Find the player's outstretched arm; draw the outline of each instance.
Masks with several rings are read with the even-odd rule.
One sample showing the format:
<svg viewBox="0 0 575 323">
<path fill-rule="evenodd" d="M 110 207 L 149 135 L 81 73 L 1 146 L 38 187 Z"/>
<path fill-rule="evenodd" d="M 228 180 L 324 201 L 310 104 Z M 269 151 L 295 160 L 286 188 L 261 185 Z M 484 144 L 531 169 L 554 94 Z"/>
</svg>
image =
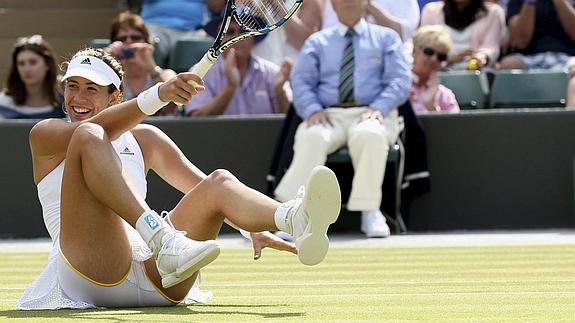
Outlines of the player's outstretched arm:
<svg viewBox="0 0 575 323">
<path fill-rule="evenodd" d="M 57 155 L 62 155 L 66 153 L 69 142 L 76 128 L 80 125 L 87 122 L 99 124 L 105 129 L 108 136 L 113 140 L 125 132 L 133 128 L 145 119 L 148 115 L 152 115 L 166 104 L 172 102 L 181 104 L 190 100 L 193 95 L 204 89 L 200 78 L 190 73 L 182 73 L 164 83 L 160 83 L 144 92 L 136 99 L 114 105 L 104 109 L 88 119 L 76 122 L 69 122 L 59 119 L 47 119 L 39 122 L 32 128 L 29 138 L 33 156 L 51 158 Z M 115 92 L 110 101 L 113 105 L 119 98 L 119 92 Z M 66 86 L 66 91 L 72 91 L 68 87 L 78 86 L 69 81 Z M 95 88 L 91 90 L 98 90 L 107 91 L 107 87 Z M 190 81 L 196 82 L 193 86 Z M 94 109 L 94 107 L 84 107 Z"/>
</svg>

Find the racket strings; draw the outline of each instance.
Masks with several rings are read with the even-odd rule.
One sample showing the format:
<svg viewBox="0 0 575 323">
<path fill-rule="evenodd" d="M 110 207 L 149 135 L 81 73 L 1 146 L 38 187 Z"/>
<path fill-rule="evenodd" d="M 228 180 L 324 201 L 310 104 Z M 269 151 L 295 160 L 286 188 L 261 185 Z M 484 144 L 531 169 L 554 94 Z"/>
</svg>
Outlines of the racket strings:
<svg viewBox="0 0 575 323">
<path fill-rule="evenodd" d="M 237 8 L 236 13 L 240 24 L 249 29 L 257 30 L 266 28 L 274 25 L 279 22 L 288 15 L 288 14 L 297 1 L 295 0 L 236 0 L 236 4 Z"/>
</svg>

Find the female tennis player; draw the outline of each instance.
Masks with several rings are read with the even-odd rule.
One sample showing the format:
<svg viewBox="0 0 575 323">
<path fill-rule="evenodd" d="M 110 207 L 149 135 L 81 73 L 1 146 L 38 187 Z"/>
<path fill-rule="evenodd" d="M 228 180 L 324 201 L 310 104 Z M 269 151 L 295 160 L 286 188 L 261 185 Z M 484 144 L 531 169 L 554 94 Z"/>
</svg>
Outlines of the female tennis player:
<svg viewBox="0 0 575 323">
<path fill-rule="evenodd" d="M 121 103 L 123 71 L 118 62 L 102 50 L 87 49 L 77 52 L 69 63 L 63 79 L 65 87 L 65 107 L 70 120 L 50 119 L 37 123 L 30 132 L 30 138 L 34 176 L 46 226 L 53 241 L 53 248 L 46 267 L 40 276 L 26 291 L 16 306 L 21 309 L 167 306 L 182 303 L 205 301 L 210 296 L 197 290 L 198 270 L 216 259 L 219 253 L 215 239 L 224 221 L 251 233 L 256 259 L 264 246 L 297 253 L 301 262 L 308 265 L 319 263 L 326 255 L 329 243 L 326 234 L 329 225 L 337 220 L 340 206 L 340 189 L 333 172 L 324 167 L 316 168 L 295 200 L 281 204 L 242 184 L 229 171 L 217 170 L 207 176 L 192 164 L 169 137 L 156 127 L 139 123 L 169 103 L 184 104 L 203 88 L 201 78 L 190 73 L 183 73 L 164 83 L 160 83 L 142 93 L 135 99 Z M 185 194 L 176 207 L 162 218 L 146 204 L 146 173 L 152 169 L 169 184 Z M 295 238 L 295 246 L 273 238 L 266 230 L 280 230 L 290 232 Z"/>
</svg>

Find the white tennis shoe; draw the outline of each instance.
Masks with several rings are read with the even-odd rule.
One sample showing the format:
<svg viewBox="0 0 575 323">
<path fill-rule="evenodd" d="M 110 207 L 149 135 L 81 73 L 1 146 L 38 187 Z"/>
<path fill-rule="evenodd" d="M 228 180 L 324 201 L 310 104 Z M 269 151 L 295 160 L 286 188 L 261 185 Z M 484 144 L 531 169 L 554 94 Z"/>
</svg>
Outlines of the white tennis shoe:
<svg viewBox="0 0 575 323">
<path fill-rule="evenodd" d="M 167 233 L 162 238 L 162 245 L 156 257 L 156 264 L 162 279 L 162 285 L 165 289 L 171 287 L 189 278 L 196 272 L 216 259 L 221 251 L 215 240 L 197 241 L 190 239 L 185 236 L 185 231 L 179 231 L 175 230 Z"/>
<path fill-rule="evenodd" d="M 317 166 L 312 171 L 306 185 L 299 188 L 295 201 L 288 202 L 287 205 L 292 204 L 286 218 L 286 225 L 288 232 L 293 236 L 298 253 L 298 257 L 301 263 L 308 265 L 314 265 L 320 263 L 325 257 L 329 248 L 329 240 L 327 236 L 327 232 L 329 225 L 335 222 L 339 216 L 341 204 L 341 197 L 340 188 L 335 174 L 328 168 L 324 166 Z"/>
</svg>

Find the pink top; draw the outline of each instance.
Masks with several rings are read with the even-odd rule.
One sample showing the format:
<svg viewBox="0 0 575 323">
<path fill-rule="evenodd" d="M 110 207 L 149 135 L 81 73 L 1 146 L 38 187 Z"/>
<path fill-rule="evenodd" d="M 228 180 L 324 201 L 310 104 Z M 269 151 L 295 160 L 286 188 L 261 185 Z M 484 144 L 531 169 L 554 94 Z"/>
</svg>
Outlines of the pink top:
<svg viewBox="0 0 575 323">
<path fill-rule="evenodd" d="M 483 17 L 478 19 L 468 27 L 470 30 L 471 38 L 469 47 L 475 50 L 486 54 L 489 58 L 490 65 L 497 61 L 500 53 L 500 46 L 504 35 L 505 19 L 504 10 L 500 5 L 488 2 L 484 2 L 488 13 Z M 428 3 L 424 6 L 421 19 L 421 26 L 428 25 L 445 25 L 445 19 L 443 11 L 444 2 L 442 1 Z"/>
<path fill-rule="evenodd" d="M 441 84 L 439 84 L 434 100 L 435 106 L 439 108 L 439 112 L 443 112 L 456 113 L 460 111 L 460 108 L 456 100 L 454 93 L 448 88 Z M 420 98 L 420 94 L 423 88 L 412 83 L 412 90 L 410 98 L 413 110 L 417 114 L 425 114 L 431 112 L 427 109 L 423 103 Z"/>
</svg>

